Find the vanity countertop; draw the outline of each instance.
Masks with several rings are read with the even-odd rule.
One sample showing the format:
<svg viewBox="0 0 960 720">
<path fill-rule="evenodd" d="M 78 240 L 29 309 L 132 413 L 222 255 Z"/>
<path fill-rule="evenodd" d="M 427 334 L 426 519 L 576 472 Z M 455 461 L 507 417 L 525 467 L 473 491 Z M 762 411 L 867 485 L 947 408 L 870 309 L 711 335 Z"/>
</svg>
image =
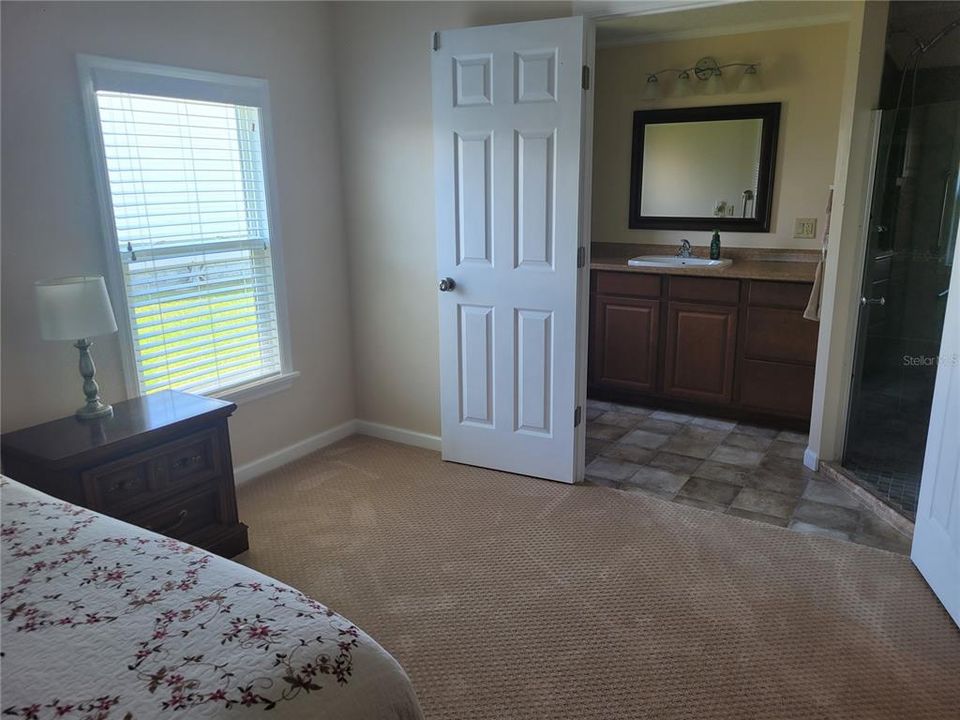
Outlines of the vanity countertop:
<svg viewBox="0 0 960 720">
<path fill-rule="evenodd" d="M 628 259 L 642 255 L 672 255 L 676 253 L 676 247 L 663 245 L 634 245 L 619 243 L 593 243 L 591 250 L 591 268 L 597 270 L 695 276 L 811 283 L 814 279 L 819 252 L 806 250 L 785 250 L 738 248 L 723 248 L 720 256 L 733 258 L 733 264 L 721 268 L 699 267 L 634 267 L 627 264 Z M 694 245 L 693 254 L 698 257 L 709 257 L 709 248 Z"/>
</svg>

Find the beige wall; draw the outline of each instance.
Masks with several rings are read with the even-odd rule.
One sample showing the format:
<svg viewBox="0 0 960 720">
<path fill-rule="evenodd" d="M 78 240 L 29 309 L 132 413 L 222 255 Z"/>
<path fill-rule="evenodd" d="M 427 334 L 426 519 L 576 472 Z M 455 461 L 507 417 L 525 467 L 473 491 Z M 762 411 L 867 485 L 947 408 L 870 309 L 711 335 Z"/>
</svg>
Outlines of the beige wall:
<svg viewBox="0 0 960 720">
<path fill-rule="evenodd" d="M 336 13 L 336 28 L 339 90 L 337 100 L 341 113 L 343 175 L 347 240 L 350 255 L 351 311 L 356 367 L 358 415 L 361 419 L 430 434 L 439 434 L 439 370 L 431 83 L 429 43 L 434 30 L 565 16 L 570 14 L 570 3 L 390 2 L 339 4 Z"/>
<path fill-rule="evenodd" d="M 69 343 L 46 343 L 39 338 L 31 284 L 38 279 L 69 274 L 105 272 L 104 251 L 74 55 L 81 52 L 265 78 L 270 82 L 278 186 L 294 368 L 302 373 L 291 389 L 241 406 L 231 422 L 235 461 L 242 464 L 355 417 L 351 360 L 346 259 L 342 227 L 330 7 L 315 3 L 2 3 L 2 427 L 5 431 L 68 414 L 82 403 L 76 353 Z M 125 397 L 117 336 L 98 339 L 94 350 L 102 392 L 108 402 Z"/>
<path fill-rule="evenodd" d="M 674 246 L 685 236 L 696 244 L 709 244 L 710 232 L 637 230 L 627 229 L 633 116 L 634 110 L 768 102 L 783 102 L 775 182 L 773 215 L 770 233 L 723 233 L 723 242 L 729 246 L 819 248 L 819 240 L 801 240 L 792 238 L 795 217 L 817 217 L 821 229 L 828 189 L 834 178 L 847 33 L 847 23 L 601 49 L 597 53 L 592 242 L 666 243 Z M 734 91 L 714 95 L 697 94 L 682 98 L 641 99 L 647 73 L 667 67 L 687 67 L 708 54 L 721 62 L 760 61 L 763 87 L 759 92 L 739 93 L 734 89 L 740 74 L 731 71 L 728 80 Z M 668 85 L 667 76 L 660 77 Z"/>
</svg>

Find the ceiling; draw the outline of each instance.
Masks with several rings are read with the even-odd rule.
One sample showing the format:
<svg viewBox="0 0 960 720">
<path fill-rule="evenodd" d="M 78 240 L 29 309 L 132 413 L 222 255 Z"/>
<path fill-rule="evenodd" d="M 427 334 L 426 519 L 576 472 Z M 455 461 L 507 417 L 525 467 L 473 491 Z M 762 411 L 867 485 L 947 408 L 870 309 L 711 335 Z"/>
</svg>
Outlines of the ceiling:
<svg viewBox="0 0 960 720">
<path fill-rule="evenodd" d="M 917 40 L 926 44 L 949 23 L 960 18 L 960 4 L 954 0 L 947 2 L 895 2 L 891 6 L 888 28 L 887 52 L 899 68 L 901 68 L 917 45 Z M 960 26 L 930 48 L 920 60 L 920 68 L 960 66 Z"/>
<path fill-rule="evenodd" d="M 624 45 L 761 31 L 789 27 L 816 25 L 849 20 L 851 2 L 831 0 L 740 0 L 717 4 L 695 2 L 696 7 L 639 15 L 601 19 L 597 21 L 597 41 L 600 46 Z"/>
</svg>

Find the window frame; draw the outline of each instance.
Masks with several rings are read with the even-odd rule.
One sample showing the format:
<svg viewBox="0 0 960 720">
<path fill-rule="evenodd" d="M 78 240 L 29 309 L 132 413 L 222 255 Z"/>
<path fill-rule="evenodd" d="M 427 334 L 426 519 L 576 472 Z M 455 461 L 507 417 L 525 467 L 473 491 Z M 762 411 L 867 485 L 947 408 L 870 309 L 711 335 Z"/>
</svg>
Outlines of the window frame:
<svg viewBox="0 0 960 720">
<path fill-rule="evenodd" d="M 252 106 L 258 107 L 260 115 L 259 130 L 264 179 L 264 189 L 272 268 L 280 360 L 280 373 L 210 391 L 207 395 L 240 403 L 288 388 L 299 374 L 292 367 L 286 286 L 282 253 L 282 236 L 280 227 L 268 80 L 157 64 L 78 54 L 77 63 L 89 146 L 92 158 L 107 266 L 107 286 L 118 321 L 124 380 L 128 398 L 141 395 L 129 306 L 125 287 L 122 262 L 96 97 L 97 90 L 104 90 Z"/>
</svg>

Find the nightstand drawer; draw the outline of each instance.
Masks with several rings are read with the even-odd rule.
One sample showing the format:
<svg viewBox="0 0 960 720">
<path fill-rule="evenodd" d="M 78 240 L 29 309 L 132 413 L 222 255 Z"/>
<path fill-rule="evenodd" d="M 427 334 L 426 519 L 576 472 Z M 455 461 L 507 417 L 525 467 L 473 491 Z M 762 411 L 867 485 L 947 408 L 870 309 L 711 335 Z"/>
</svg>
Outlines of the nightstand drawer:
<svg viewBox="0 0 960 720">
<path fill-rule="evenodd" d="M 105 509 L 112 509 L 132 501 L 150 492 L 151 480 L 155 474 L 153 463 L 148 461 L 140 462 L 121 461 L 83 472 L 85 484 L 89 491 L 93 490 Z"/>
<path fill-rule="evenodd" d="M 179 489 L 186 485 L 192 485 L 218 476 L 222 470 L 220 461 L 222 456 L 219 448 L 216 430 L 206 430 L 157 449 L 165 455 L 163 484 L 156 489 Z"/>
<path fill-rule="evenodd" d="M 81 475 L 87 495 L 95 506 L 111 514 L 142 507 L 144 502 L 150 502 L 189 488 L 200 489 L 209 485 L 222 471 L 221 454 L 216 430 L 210 429 L 192 434 L 174 442 L 166 443 L 116 461 L 85 470 Z"/>
<path fill-rule="evenodd" d="M 162 535 L 177 539 L 185 539 L 192 533 L 219 522 L 219 496 L 216 490 L 204 493 L 188 495 L 158 507 L 132 515 L 125 519 L 131 523 Z"/>
</svg>

